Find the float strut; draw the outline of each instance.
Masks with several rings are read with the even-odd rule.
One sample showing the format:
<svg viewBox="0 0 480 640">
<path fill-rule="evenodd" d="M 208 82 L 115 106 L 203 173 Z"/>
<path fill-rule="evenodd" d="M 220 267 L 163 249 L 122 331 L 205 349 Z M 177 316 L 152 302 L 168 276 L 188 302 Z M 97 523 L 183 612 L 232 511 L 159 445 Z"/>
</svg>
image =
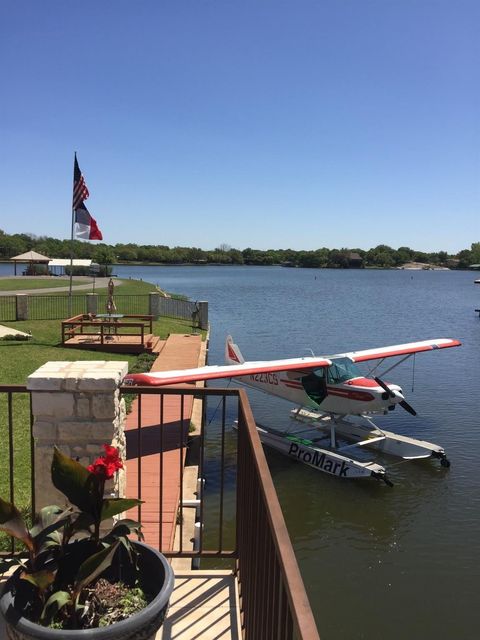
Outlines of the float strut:
<svg viewBox="0 0 480 640">
<path fill-rule="evenodd" d="M 438 458 L 440 459 L 440 463 L 442 467 L 448 468 L 452 465 L 451 464 L 444 451 L 434 451 L 432 455 L 433 457 Z"/>
<path fill-rule="evenodd" d="M 372 476 L 380 480 L 384 481 L 387 486 L 392 487 L 394 486 L 393 482 L 391 481 L 385 473 L 382 473 L 372 472 Z"/>
</svg>

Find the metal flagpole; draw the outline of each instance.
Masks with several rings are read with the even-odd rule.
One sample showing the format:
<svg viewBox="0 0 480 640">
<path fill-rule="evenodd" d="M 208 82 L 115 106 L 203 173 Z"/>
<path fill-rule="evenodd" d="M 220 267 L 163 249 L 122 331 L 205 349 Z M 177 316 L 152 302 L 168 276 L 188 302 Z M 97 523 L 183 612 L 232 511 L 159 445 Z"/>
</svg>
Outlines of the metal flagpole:
<svg viewBox="0 0 480 640">
<path fill-rule="evenodd" d="M 71 228 L 71 244 L 70 267 L 69 288 L 68 311 L 68 317 L 71 318 L 72 316 L 72 289 L 73 267 L 74 238 L 74 219 L 73 196 L 75 188 L 75 169 L 76 151 L 74 154 L 74 172 L 73 176 L 72 199 L 72 205 Z"/>
</svg>

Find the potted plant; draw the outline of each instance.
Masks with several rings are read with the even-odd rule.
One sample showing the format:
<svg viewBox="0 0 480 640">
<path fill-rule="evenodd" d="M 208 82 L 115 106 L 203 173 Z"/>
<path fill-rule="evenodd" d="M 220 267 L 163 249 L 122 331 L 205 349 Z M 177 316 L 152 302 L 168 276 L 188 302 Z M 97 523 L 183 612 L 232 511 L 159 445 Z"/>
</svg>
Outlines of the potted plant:
<svg viewBox="0 0 480 640">
<path fill-rule="evenodd" d="M 106 531 L 101 530 L 101 523 L 116 517 L 139 504 L 139 500 L 105 497 L 105 484 L 123 465 L 115 447 L 104 445 L 105 454 L 87 468 L 55 448 L 51 470 L 52 482 L 68 499 L 72 507 L 47 506 L 40 511 L 32 527 L 28 528 L 17 508 L 12 504 L 0 499 L 0 529 L 23 542 L 28 552 L 28 558 L 15 560 L 20 565 L 7 581 L 0 599 L 0 612 L 6 622 L 8 637 L 17 640 L 79 640 L 88 639 L 144 640 L 153 635 L 163 623 L 174 582 L 173 572 L 165 557 L 153 548 L 129 538 L 132 534 L 142 539 L 139 523 L 129 519 L 119 519 Z"/>
</svg>

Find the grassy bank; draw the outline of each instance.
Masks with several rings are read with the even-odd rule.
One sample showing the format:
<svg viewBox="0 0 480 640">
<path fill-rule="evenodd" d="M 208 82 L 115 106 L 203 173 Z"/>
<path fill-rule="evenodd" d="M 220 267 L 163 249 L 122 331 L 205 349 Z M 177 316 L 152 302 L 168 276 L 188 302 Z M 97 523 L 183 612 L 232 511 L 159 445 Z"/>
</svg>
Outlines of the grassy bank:
<svg viewBox="0 0 480 640">
<path fill-rule="evenodd" d="M 24 277 L 20 278 L 17 277 L 9 279 L 5 278 L 0 278 L 0 291 L 19 292 L 26 290 L 41 289 L 49 288 L 54 289 L 58 287 L 62 287 L 69 286 L 69 281 L 64 279 L 34 278 L 28 278 Z M 86 284 L 84 280 L 72 279 L 72 285 Z"/>
</svg>

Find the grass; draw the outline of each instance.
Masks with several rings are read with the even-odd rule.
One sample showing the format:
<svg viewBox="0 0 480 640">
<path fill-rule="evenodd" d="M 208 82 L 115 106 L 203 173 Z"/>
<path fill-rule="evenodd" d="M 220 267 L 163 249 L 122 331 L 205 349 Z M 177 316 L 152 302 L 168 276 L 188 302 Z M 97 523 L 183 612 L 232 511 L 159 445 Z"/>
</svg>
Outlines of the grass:
<svg viewBox="0 0 480 640">
<path fill-rule="evenodd" d="M 61 320 L 50 320 L 3 322 L 1 324 L 18 330 L 32 333 L 32 339 L 26 342 L 11 340 L 0 341 L 0 385 L 26 385 L 27 377 L 47 361 L 109 360 L 116 361 L 127 361 L 130 371 L 140 368 L 145 356 L 109 353 L 65 348 L 61 346 Z M 15 471 L 13 498 L 19 508 L 27 509 L 30 501 L 30 420 L 29 393 L 13 393 L 12 399 L 14 467 Z M 10 500 L 10 491 L 8 453 L 9 434 L 8 425 L 9 408 L 6 393 L 0 393 L 0 438 L 3 455 L 0 455 L 0 497 Z M 153 323 L 153 333 L 164 339 L 171 333 L 192 333 L 191 321 L 166 318 L 161 318 Z M 125 285 L 114 290 L 118 293 L 133 295 L 142 295 L 155 290 L 154 285 L 139 281 L 125 280 Z"/>
<path fill-rule="evenodd" d="M 52 288 L 69 286 L 69 281 L 56 279 L 48 279 L 44 278 L 40 279 L 36 278 L 21 278 L 17 277 L 10 279 L 0 279 L 0 291 L 10 291 L 15 292 L 25 290 Z M 73 279 L 72 283 L 77 285 L 86 283 L 85 281 Z"/>
</svg>

